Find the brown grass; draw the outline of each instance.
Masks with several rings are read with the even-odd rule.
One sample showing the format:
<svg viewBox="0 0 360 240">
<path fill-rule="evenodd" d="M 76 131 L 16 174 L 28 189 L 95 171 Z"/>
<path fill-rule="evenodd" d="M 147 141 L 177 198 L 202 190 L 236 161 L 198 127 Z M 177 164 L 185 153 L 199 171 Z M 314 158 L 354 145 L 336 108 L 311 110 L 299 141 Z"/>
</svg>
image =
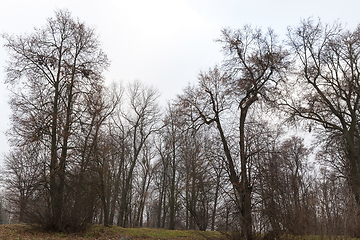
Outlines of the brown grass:
<svg viewBox="0 0 360 240">
<path fill-rule="evenodd" d="M 204 232 L 194 231 L 172 230 L 159 229 L 141 228 L 131 228 L 111 227 L 107 228 L 102 226 L 93 226 L 86 231 L 75 233 L 56 233 L 46 232 L 31 226 L 24 224 L 13 224 L 9 225 L 0 225 L 0 240 L 35 240 L 39 239 L 54 240 L 63 240 L 67 239 L 82 240 L 90 240 L 94 239 L 101 240 L 119 239 L 124 236 L 128 236 L 132 239 L 158 239 L 165 240 L 176 239 L 183 240 L 188 239 L 192 240 L 217 239 L 222 239 L 224 236 L 218 232 Z"/>
</svg>

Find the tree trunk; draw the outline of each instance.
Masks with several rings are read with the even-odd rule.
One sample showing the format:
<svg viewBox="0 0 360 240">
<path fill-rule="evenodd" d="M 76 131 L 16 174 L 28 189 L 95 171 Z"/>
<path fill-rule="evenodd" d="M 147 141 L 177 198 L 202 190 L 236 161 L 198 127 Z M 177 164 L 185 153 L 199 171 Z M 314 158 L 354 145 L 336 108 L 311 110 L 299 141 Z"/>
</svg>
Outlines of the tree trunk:
<svg viewBox="0 0 360 240">
<path fill-rule="evenodd" d="M 59 86 L 59 82 L 55 82 L 54 86 L 55 90 L 53 111 L 52 114 L 51 139 L 51 150 L 50 173 L 50 201 L 51 215 L 49 220 L 51 221 L 54 229 L 56 229 L 60 222 L 58 222 L 61 218 L 61 210 L 60 212 L 56 209 L 59 205 L 54 202 L 58 199 L 57 189 L 58 187 L 56 181 L 58 168 L 57 141 L 58 119 L 57 121 L 58 115 L 58 110 L 59 92 L 58 88 Z"/>
<path fill-rule="evenodd" d="M 118 225 L 124 227 L 126 227 L 127 223 L 127 219 L 126 215 L 128 214 L 128 202 L 130 187 L 132 179 L 133 172 L 137 161 L 137 155 L 139 154 L 136 154 L 130 167 L 128 175 L 126 178 L 126 179 L 122 194 L 120 207 L 119 214 L 119 220 Z"/>
<path fill-rule="evenodd" d="M 172 148 L 173 148 L 172 157 L 172 173 L 171 180 L 169 205 L 170 211 L 170 219 L 169 228 L 170 230 L 174 230 L 175 228 L 175 184 L 176 172 L 175 145 L 175 141 L 173 141 Z"/>
<path fill-rule="evenodd" d="M 135 222 L 135 227 L 142 227 L 142 224 L 143 214 L 146 198 L 146 192 L 148 188 L 148 183 L 147 185 L 148 179 L 147 181 L 149 170 L 147 169 L 142 183 L 140 195 L 140 200 L 139 205 Z"/>
<path fill-rule="evenodd" d="M 355 147 L 354 138 L 356 137 L 351 136 L 347 136 L 351 134 L 347 133 L 346 138 L 346 142 L 347 148 L 346 150 L 349 163 L 349 167 L 348 172 L 349 170 L 349 176 L 348 180 L 352 191 L 354 195 L 357 205 L 360 206 L 360 160 L 358 152 L 359 147 Z"/>
<path fill-rule="evenodd" d="M 122 173 L 125 160 L 125 144 L 126 143 L 122 142 L 121 149 L 121 153 L 119 166 L 117 174 L 115 176 L 114 186 L 114 190 L 110 206 L 111 210 L 109 217 L 109 225 L 113 225 L 114 221 L 115 212 L 116 204 L 118 200 L 119 193 L 120 187 L 121 173 Z"/>
<path fill-rule="evenodd" d="M 211 231 L 214 231 L 215 229 L 215 218 L 217 207 L 218 196 L 220 187 L 220 180 L 221 176 L 219 173 L 217 176 L 217 179 L 214 199 L 214 205 L 212 213 L 211 226 Z"/>
<path fill-rule="evenodd" d="M 157 228 L 160 228 L 161 227 L 161 223 L 162 207 L 162 203 L 164 191 L 165 180 L 163 180 L 163 186 L 161 188 L 160 192 L 158 209 L 157 214 Z M 163 173 L 164 179 L 165 177 L 165 173 Z"/>
<path fill-rule="evenodd" d="M 241 224 L 242 230 L 244 235 L 247 240 L 252 240 L 252 228 L 251 205 L 251 190 L 247 178 L 246 167 L 245 142 L 244 126 L 245 122 L 246 115 L 247 111 L 241 111 L 240 128 L 240 134 L 241 168 L 242 172 L 240 173 L 242 178 L 241 183 L 236 173 L 234 163 L 222 128 L 218 115 L 216 118 L 217 127 L 219 131 L 225 155 L 228 163 L 229 169 L 230 180 L 232 184 L 234 189 L 238 196 L 239 206 L 239 210 L 241 214 Z"/>
<path fill-rule="evenodd" d="M 105 199 L 102 200 L 103 206 L 103 211 L 104 221 L 103 225 L 106 227 L 110 226 L 109 225 L 109 211 L 107 203 Z"/>
<path fill-rule="evenodd" d="M 248 179 L 247 172 L 247 157 L 245 149 L 245 122 L 247 114 L 248 109 L 251 103 L 251 99 L 245 106 L 246 107 L 241 108 L 240 117 L 240 125 L 239 129 L 240 133 L 240 142 L 239 140 L 240 148 L 241 172 L 241 180 L 240 201 L 240 210 L 242 217 L 241 216 L 242 224 L 242 230 L 244 235 L 247 240 L 252 240 L 252 227 L 251 204 L 251 187 Z"/>
</svg>

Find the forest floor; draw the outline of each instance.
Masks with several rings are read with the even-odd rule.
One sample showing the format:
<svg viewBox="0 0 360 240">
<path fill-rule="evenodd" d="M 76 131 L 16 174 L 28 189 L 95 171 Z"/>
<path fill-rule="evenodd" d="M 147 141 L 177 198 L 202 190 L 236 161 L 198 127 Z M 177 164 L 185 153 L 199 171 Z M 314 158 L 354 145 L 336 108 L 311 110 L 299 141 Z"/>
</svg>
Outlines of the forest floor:
<svg viewBox="0 0 360 240">
<path fill-rule="evenodd" d="M 12 224 L 8 225 L 0 225 L 0 240 L 36 240 L 40 239 L 51 240 L 63 240 L 67 239 L 82 240 L 94 240 L 92 239 L 101 240 L 118 240 L 124 236 L 129 236 L 131 240 L 146 239 L 173 240 L 171 239 L 179 240 L 183 240 L 187 239 L 191 240 L 218 239 L 226 239 L 225 235 L 224 235 L 219 232 L 213 232 L 207 231 L 205 232 L 184 230 L 169 230 L 161 229 L 139 228 L 130 228 L 112 227 L 94 226 L 82 232 L 74 233 L 55 233 L 47 232 L 37 229 L 25 224 Z"/>
<path fill-rule="evenodd" d="M 188 240 L 216 240 L 223 239 L 221 240 L 232 239 L 223 233 L 212 231 L 205 231 L 207 232 L 188 230 L 170 230 L 162 229 L 140 228 L 125 228 L 114 226 L 110 227 L 106 227 L 95 225 L 82 232 L 72 233 L 56 233 L 43 231 L 37 228 L 24 224 L 9 224 L 5 225 L 0 225 L 0 240 L 37 240 L 41 239 L 50 240 L 64 240 L 68 239 L 79 240 L 118 240 L 122 237 L 128 236 L 132 240 L 146 239 L 149 240 Z M 284 240 L 288 239 L 295 240 L 355 240 L 356 238 L 339 237 L 323 236 L 324 237 L 316 236 L 285 236 L 278 238 Z M 265 237 L 261 237 L 258 239 L 268 239 Z"/>
</svg>

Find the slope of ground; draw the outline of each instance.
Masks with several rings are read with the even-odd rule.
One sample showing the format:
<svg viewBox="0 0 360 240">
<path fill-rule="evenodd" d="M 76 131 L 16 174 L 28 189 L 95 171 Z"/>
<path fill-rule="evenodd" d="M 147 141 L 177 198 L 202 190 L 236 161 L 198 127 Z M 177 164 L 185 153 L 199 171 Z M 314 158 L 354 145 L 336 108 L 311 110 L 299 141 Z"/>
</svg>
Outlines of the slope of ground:
<svg viewBox="0 0 360 240">
<path fill-rule="evenodd" d="M 206 232 L 192 231 L 170 230 L 159 229 L 139 228 L 131 228 L 111 227 L 107 228 L 102 226 L 94 226 L 83 232 L 75 233 L 55 233 L 45 232 L 24 224 L 13 224 L 9 225 L 0 225 L 0 240 L 35 240 L 39 239 L 52 240 L 62 240 L 66 239 L 83 240 L 90 240 L 94 239 L 101 240 L 117 239 L 118 240 L 122 237 L 129 236 L 131 240 L 136 239 L 162 239 L 160 240 L 181 239 L 199 240 L 208 239 L 221 239 L 225 236 L 218 232 Z"/>
</svg>

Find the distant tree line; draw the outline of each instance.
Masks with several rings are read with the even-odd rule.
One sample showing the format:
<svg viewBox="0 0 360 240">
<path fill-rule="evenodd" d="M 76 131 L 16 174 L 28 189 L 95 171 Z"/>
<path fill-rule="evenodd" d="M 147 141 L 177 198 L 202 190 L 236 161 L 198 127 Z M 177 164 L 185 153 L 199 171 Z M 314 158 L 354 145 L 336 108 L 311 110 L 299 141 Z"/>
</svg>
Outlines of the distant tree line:
<svg viewBox="0 0 360 240">
<path fill-rule="evenodd" d="M 16 36 L 3 35 L 9 55 L 6 82 L 11 92 L 11 127 L 7 133 L 11 148 L 5 159 L 4 184 L 6 191 L 1 205 L 9 221 L 36 224 L 53 231 L 69 231 L 81 229 L 92 223 L 128 227 L 146 227 L 178 229 L 219 230 L 250 240 L 264 234 L 274 237 L 284 234 L 303 235 L 335 235 L 360 236 L 360 146 L 359 141 L 360 61 L 360 26 L 354 30 L 344 29 L 339 22 L 328 24 L 310 19 L 304 20 L 296 27 L 289 27 L 286 42 L 280 42 L 273 30 L 264 31 L 248 26 L 238 29 L 223 29 L 218 40 L 224 54 L 223 64 L 200 73 L 197 82 L 185 88 L 182 93 L 162 108 L 158 103 L 159 91 L 136 80 L 128 85 L 114 84 L 106 87 L 102 73 L 109 65 L 109 61 L 94 30 L 72 17 L 68 10 L 55 11 L 55 18 L 48 18 L 46 27 L 36 28 L 32 34 Z M 304 140 L 306 135 L 313 135 L 316 139 L 310 144 Z M 303 134 L 295 134 L 294 129 L 302 129 Z"/>
</svg>

